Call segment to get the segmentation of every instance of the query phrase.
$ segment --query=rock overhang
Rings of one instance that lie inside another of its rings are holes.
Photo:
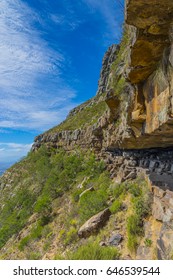
[[[163,54],[164,49],[170,44],[170,35],[169,30],[173,21],[173,0],[167,0],[164,1],[160,0],[137,0],[126,0],[126,7],[125,20],[128,25],[132,25],[136,28],[135,35],[133,29],[133,41],[131,47],[131,56],[130,67],[128,75],[129,79],[132,84],[136,84],[141,82],[148,78],[151,73],[157,68],[158,63],[161,59]]]

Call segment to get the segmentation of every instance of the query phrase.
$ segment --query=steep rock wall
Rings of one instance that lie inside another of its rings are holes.
[[[130,65],[129,78],[132,83],[137,84],[144,81],[157,67],[158,62],[160,61],[164,50],[170,44],[169,37],[169,30],[172,23],[173,13],[173,2],[170,0],[160,1],[162,0],[137,0],[126,0],[126,23],[135,27],[137,32],[133,32],[133,42],[131,48],[131,58]]]
[[[74,131],[63,131],[55,135],[52,131],[37,137],[34,145],[34,149],[44,143],[49,143],[58,146],[66,146],[71,149],[76,145],[83,147],[93,147],[100,151],[107,148],[114,148],[137,149],[157,147],[168,147],[173,145],[173,34],[173,4],[171,0],[161,1],[128,0],[126,3],[126,38],[123,52],[121,47],[114,45],[110,47],[104,56],[97,95],[107,103],[109,109],[98,120],[94,125],[88,125],[87,129],[80,128]],[[71,116],[76,114],[97,100],[94,99],[89,102],[74,109],[70,114]]]
[[[129,149],[136,148],[167,147],[173,145],[173,131],[172,127],[173,123],[172,104],[173,54],[172,26],[173,22],[173,5],[172,1],[146,1],[140,0],[138,1],[130,0],[126,2],[126,21],[128,32],[128,39],[127,46],[129,53],[122,59],[126,60],[126,66],[124,70],[125,75],[131,87],[131,91],[127,91],[125,99],[122,101],[124,109],[121,114],[120,125],[111,130],[108,126],[108,133],[107,142],[110,147],[117,147]],[[127,97],[129,93],[130,97]]]
[[[116,58],[119,48],[119,46],[114,44],[113,45],[109,47],[104,56],[102,62],[102,67],[100,75],[100,78],[98,84],[98,89],[96,94],[98,95],[106,93],[109,87],[108,83],[109,77],[111,71],[111,67]]]

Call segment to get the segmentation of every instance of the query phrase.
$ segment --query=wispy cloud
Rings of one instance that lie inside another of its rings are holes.
[[[0,161],[3,162],[15,161],[20,158],[26,155],[29,151],[31,148],[32,144],[28,144],[12,143],[0,143]]]
[[[109,30],[109,34],[107,34],[108,38],[110,36],[116,39],[117,40],[119,40],[121,36],[122,26],[122,20],[124,15],[123,6],[123,2],[125,1],[119,0],[120,1],[113,0],[115,1],[109,0],[104,0],[100,1],[96,0],[83,0],[84,3],[89,7],[91,12],[97,12],[99,11],[102,15],[106,24],[108,25]],[[117,14],[116,12],[117,10]]]
[[[46,43],[40,39],[38,31],[33,29],[33,25],[36,20],[36,15],[29,7],[24,4],[19,0],[1,0],[0,5],[1,14],[0,21],[0,70],[1,74],[0,85],[4,90],[8,91],[12,89],[17,88],[18,95],[21,93],[18,89],[25,89],[25,94],[27,93],[26,86],[30,86],[31,84],[37,77],[36,75],[46,74],[53,70],[54,70],[55,63],[60,63],[62,60],[62,56],[58,53],[55,54],[52,50],[47,48]]]
[[[63,15],[50,14],[49,16],[52,22],[53,21],[55,24],[60,25],[62,26],[69,31],[73,31],[74,30],[81,24],[82,20],[80,18],[80,20],[74,17],[76,16],[72,13],[72,10],[67,11],[71,13],[68,13],[68,17],[67,17]]]
[[[5,148],[2,148],[3,150],[7,147],[12,149],[16,149],[21,150],[25,149],[29,150],[31,148],[32,144],[28,144],[14,143],[13,142],[11,143],[12,142],[6,143],[0,142],[0,147],[4,146],[3,147]]]
[[[1,14],[0,19],[0,97],[1,101],[0,106],[0,127],[22,128],[37,129],[43,130],[63,119],[68,109],[74,106],[72,99],[75,95],[75,92],[67,86],[61,77],[61,69],[65,62],[64,58],[61,52],[56,51],[50,48],[42,38],[41,33],[35,28],[35,24],[39,22],[39,16],[28,6],[20,0],[0,0],[0,7]],[[65,107],[64,112],[56,110],[63,106]],[[52,104],[56,104],[59,98],[59,103],[52,109]],[[64,99],[61,97],[64,92],[66,93]]]

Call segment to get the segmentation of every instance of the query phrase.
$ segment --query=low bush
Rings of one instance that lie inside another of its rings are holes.
[[[99,243],[93,242],[95,243],[89,243],[85,245],[80,246],[76,251],[68,255],[68,259],[75,260],[115,260],[119,259],[120,255],[117,249],[116,248],[108,247],[103,247],[98,244]]]
[[[41,253],[39,252],[32,252],[28,253],[27,259],[30,260],[40,260],[41,258]]]
[[[112,214],[116,214],[118,212],[122,210],[122,202],[119,200],[115,200],[110,207],[111,208],[109,208]]]
[[[0,249],[12,235],[15,234],[21,230],[27,221],[28,217],[30,216],[33,211],[33,206],[34,202],[36,199],[35,195],[30,191],[26,189],[22,188],[23,189],[18,190],[14,196],[6,202],[5,206],[2,210],[0,214],[1,227],[0,230]]]
[[[131,201],[133,206],[133,214],[128,218],[127,223],[127,225],[128,247],[130,251],[136,251],[139,242],[139,238],[143,235],[144,231],[143,226],[143,221],[146,216],[150,214],[151,208],[151,196],[148,188],[145,181],[142,181],[140,185],[138,182],[133,183],[129,189],[129,191],[132,195]]]
[[[25,246],[27,246],[30,241],[31,237],[29,235],[25,237],[20,241],[20,242],[18,246],[19,250],[22,251],[24,250]]]
[[[135,214],[130,216],[127,221],[127,230],[128,242],[127,244],[130,251],[135,252],[138,244],[138,239],[143,233],[143,223],[141,219],[138,215]]]
[[[67,118],[65,122],[63,122],[59,125],[53,128],[48,132],[50,132],[54,133],[54,132],[66,130],[74,130],[79,128],[83,128],[87,125],[91,125],[97,122],[98,120],[106,110],[107,108],[106,103],[103,101],[97,102],[99,103],[94,102],[91,105],[84,108],[76,114]]]
[[[46,214],[51,212],[52,211],[50,198],[48,196],[44,195],[45,196],[40,196],[37,201],[34,208],[34,211],[40,213],[44,213]]]
[[[147,247],[151,247],[152,243],[152,240],[147,238],[146,238],[144,242],[145,246]]]
[[[31,238],[34,239],[40,239],[42,236],[43,226],[39,224],[41,223],[37,222],[36,226],[32,229],[31,234]]]
[[[64,244],[67,245],[68,245],[73,242],[77,240],[78,236],[77,233],[77,229],[75,227],[71,226],[69,230],[65,235],[64,240]]]
[[[80,221],[83,222],[102,210],[106,207],[107,207],[107,201],[108,197],[107,190],[105,189],[99,189],[99,190],[92,192],[87,192],[84,194],[82,196],[79,201],[79,209]]]

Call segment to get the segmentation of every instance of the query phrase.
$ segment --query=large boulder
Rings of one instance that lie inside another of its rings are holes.
[[[82,238],[86,238],[95,233],[101,228],[103,227],[108,220],[111,214],[110,210],[107,207],[106,209],[100,212],[92,217],[82,225],[78,232],[78,236]]]

